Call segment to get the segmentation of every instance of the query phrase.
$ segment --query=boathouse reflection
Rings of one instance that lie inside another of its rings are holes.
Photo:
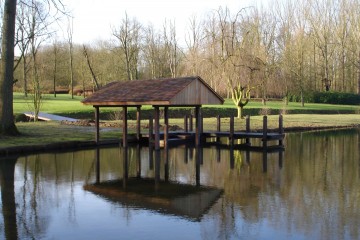
[[[202,155],[202,151],[199,147],[195,149],[196,162],[195,160],[196,185],[181,183],[169,180],[169,149],[166,149],[162,152],[149,147],[149,160],[153,159],[155,154],[155,169],[153,177],[142,177],[141,172],[141,160],[140,147],[136,148],[136,160],[137,172],[135,177],[129,177],[129,157],[128,153],[129,149],[126,147],[122,147],[120,153],[122,155],[123,169],[122,179],[106,181],[100,181],[100,168],[101,164],[100,153],[100,149],[96,149],[96,182],[92,184],[85,184],[84,189],[109,200],[120,204],[124,206],[128,206],[156,211],[161,213],[174,215],[186,218],[195,221],[200,221],[202,217],[211,207],[223,193],[223,190],[215,187],[200,186],[200,167]],[[164,153],[164,171],[163,178],[161,178],[161,153]],[[185,152],[185,161],[189,162],[188,148],[184,148]]]

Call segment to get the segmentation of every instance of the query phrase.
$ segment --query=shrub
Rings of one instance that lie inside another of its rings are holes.
[[[321,103],[334,104],[353,105],[359,105],[360,103],[360,95],[351,93],[331,92],[314,92],[313,95],[313,99],[312,99],[314,103]]]
[[[354,105],[359,105],[360,103],[360,95],[351,93],[333,92],[309,92],[304,95],[304,101],[307,103],[318,103],[333,104]],[[295,95],[291,95],[289,99],[292,102],[300,102],[300,96]]]

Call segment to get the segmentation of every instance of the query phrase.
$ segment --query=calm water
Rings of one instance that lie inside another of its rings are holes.
[[[241,151],[218,150],[212,147],[198,150],[190,148],[175,148],[169,150],[166,162],[166,153],[162,150],[159,154],[151,153],[148,148],[128,148],[128,161],[124,161],[124,148],[107,148],[64,153],[35,155],[0,160],[1,194],[0,239],[198,239],[360,239],[360,131],[352,130],[288,134],[285,140],[286,150],[283,154],[275,153],[266,154]]]

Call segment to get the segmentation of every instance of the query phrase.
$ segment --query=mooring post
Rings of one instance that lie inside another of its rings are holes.
[[[188,132],[189,131],[188,126],[188,115],[185,115],[184,118],[184,128],[185,132]]]
[[[150,147],[153,143],[153,120],[152,116],[150,116],[149,121],[149,145]]]
[[[283,115],[281,114],[279,114],[279,134],[281,135],[280,138],[279,142],[279,146],[283,146],[283,136],[284,132],[283,125]]]
[[[95,142],[98,144],[100,140],[100,136],[99,123],[99,107],[97,106],[95,106],[95,125],[96,129],[95,136]]]
[[[200,144],[200,124],[201,126],[200,120],[201,122],[200,117],[200,108],[201,107],[197,106],[195,108],[195,142],[196,146],[199,146]]]
[[[234,142],[234,116],[232,116],[234,115],[230,116],[230,132],[229,139],[232,146]]]
[[[262,138],[263,142],[263,147],[266,148],[267,148],[267,131],[268,133],[267,124],[267,116],[263,116],[263,140]]]
[[[246,115],[246,133],[250,133],[250,116],[248,115]],[[249,145],[250,145],[250,139],[248,136],[246,139],[246,144]]]
[[[220,115],[217,115],[216,120],[217,118],[217,128],[216,129],[217,133],[220,133],[221,129],[221,119]],[[218,137],[216,137],[216,142],[219,142],[220,140],[220,138]],[[219,135],[217,134],[216,134],[217,136]]]
[[[136,117],[137,121],[136,126],[136,137],[138,142],[140,141],[141,133],[141,107],[139,106],[137,106],[137,110]]]
[[[128,143],[127,128],[127,108],[128,107],[124,106],[122,111],[123,115],[122,117],[123,119],[123,127],[122,131],[123,135],[123,147],[126,148],[128,146],[127,141]]]

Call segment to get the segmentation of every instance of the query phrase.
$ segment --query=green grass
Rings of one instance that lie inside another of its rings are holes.
[[[19,137],[0,137],[0,148],[16,146],[39,145],[43,144],[64,142],[71,141],[89,141],[94,140],[95,132],[95,127],[89,127],[63,125],[58,122],[31,122],[29,123],[17,123],[17,126],[22,135]],[[317,114],[312,115],[302,114],[296,114],[294,115],[284,115],[284,125],[285,129],[293,130],[325,128],[359,127],[360,123],[360,114],[325,115]],[[100,134],[101,140],[112,139],[119,139],[121,136],[121,127],[115,128],[102,128]],[[216,118],[204,118],[204,131],[214,131],[216,128]],[[251,129],[261,131],[262,127],[262,116],[255,116],[251,118]],[[268,125],[269,129],[278,129],[278,116],[271,114],[268,118]],[[245,130],[245,119],[235,119],[235,131]],[[229,118],[223,118],[221,124],[221,131],[229,131]],[[182,119],[170,119],[170,125],[177,125],[183,128],[183,123]],[[131,120],[129,123],[129,133],[134,132],[135,121]],[[148,121],[142,120],[142,126],[146,125]],[[143,127],[142,132],[147,133],[148,129]]]
[[[14,146],[31,145],[62,142],[69,141],[83,141],[94,140],[95,127],[87,127],[62,125],[57,122],[39,122],[37,123],[17,123],[17,127],[22,134],[20,137],[0,137],[0,148]],[[289,130],[294,129],[338,128],[339,127],[359,127],[360,119],[360,114],[329,114],[325,115],[319,114],[284,114],[284,127]],[[266,108],[277,110],[296,111],[312,113],[318,111],[326,113],[341,113],[345,111],[360,112],[360,106],[321,104],[306,104],[302,108],[300,103],[290,103],[286,106],[282,101],[271,101],[264,107],[260,101],[251,101],[245,108],[256,114],[251,114],[251,129],[260,131],[262,128],[262,116],[258,116],[260,111]],[[86,106],[81,103],[82,97],[76,96],[72,100],[70,95],[59,95],[55,98],[51,95],[43,95],[43,99],[41,111],[44,112],[66,116],[74,116],[88,118],[92,118],[94,110],[92,106]],[[213,117],[204,118],[204,131],[215,130],[216,120],[214,116],[218,113],[215,109],[221,111],[236,110],[231,100],[227,99],[223,105],[204,106]],[[31,95],[27,99],[20,93],[14,93],[14,112],[18,114],[27,111],[31,111]],[[120,127],[103,129],[101,133],[101,139],[110,139],[119,138],[121,134]],[[269,129],[276,129],[278,126],[278,115],[269,115]],[[245,129],[245,119],[235,119],[235,130],[241,131]],[[224,117],[221,123],[221,130],[225,131],[229,130],[229,118]],[[170,125],[177,125],[183,128],[183,118],[170,119]],[[108,112],[120,110],[119,108],[102,108],[101,112]],[[148,123],[147,119],[142,121],[143,132],[149,131],[145,127]],[[135,127],[135,121],[129,120],[129,128]],[[143,109],[151,109],[151,106],[144,106]],[[134,129],[129,129],[129,133],[134,132]]]
[[[42,100],[41,111],[49,113],[67,116],[79,116],[81,119],[83,115],[85,118],[92,117],[94,111],[92,106],[83,105],[80,101],[84,98],[80,96],[74,96],[73,100],[69,94],[58,94],[56,98],[52,95],[48,94],[44,94]],[[360,112],[360,106],[346,105],[322,104],[316,104],[308,103],[303,108],[300,103],[296,103],[292,102],[286,105],[281,101],[268,101],[266,106],[263,106],[260,101],[250,101],[244,110],[252,110],[249,115],[258,115],[262,109],[267,109],[291,111],[299,111],[298,113],[322,111],[324,112],[328,111],[337,112],[347,111]],[[32,100],[30,94],[26,99],[22,93],[14,93],[14,113],[17,114],[33,110],[31,102]],[[210,109],[215,108],[220,111],[235,109],[235,107],[231,99],[226,99],[224,105],[205,105],[202,107]],[[118,108],[101,108],[102,113],[117,111],[120,109]],[[143,106],[142,109],[151,109],[151,106]],[[129,111],[133,110],[130,107]]]

